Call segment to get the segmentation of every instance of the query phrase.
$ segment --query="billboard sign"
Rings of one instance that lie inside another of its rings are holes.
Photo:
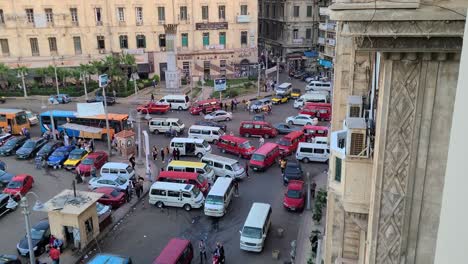
[[[105,87],[108,83],[108,75],[106,74],[101,74],[103,75],[99,75],[99,86],[100,88]]]
[[[214,82],[214,90],[217,91],[222,91],[226,90],[226,84],[227,82],[225,78],[220,78],[222,79],[215,79]]]

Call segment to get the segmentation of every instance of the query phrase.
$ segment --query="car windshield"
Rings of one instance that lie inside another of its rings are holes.
[[[115,190],[114,190],[109,194],[113,197],[118,197],[121,193],[119,191]]]
[[[223,198],[222,196],[212,195],[208,195],[206,199],[206,202],[212,204],[220,204],[222,205],[224,203]]]
[[[177,122],[176,123],[180,126],[184,124],[180,121],[182,120],[177,120]]]
[[[96,203],[96,207],[97,211],[98,212],[102,211],[104,209],[104,205],[100,203]]]
[[[297,166],[287,166],[285,169],[286,172],[291,173],[300,173],[301,171],[299,167]]]
[[[193,197],[198,197],[200,193],[200,191],[195,185],[192,190]]]
[[[7,188],[12,189],[16,189],[21,188],[22,184],[22,181],[10,181],[7,186]]]
[[[6,175],[6,172],[2,170],[0,170],[0,177],[4,175],[5,173]]]
[[[205,141],[204,140],[202,144],[204,148],[208,148],[209,146],[209,144]]]
[[[200,183],[202,183],[206,180],[205,179],[202,175],[198,175],[197,177],[197,181]]]
[[[12,139],[14,140],[10,140],[5,143],[5,147],[6,146],[10,147],[15,145],[17,141],[18,140]]]
[[[33,116],[33,114],[29,112],[26,112],[26,115],[28,118],[32,118]]]
[[[53,153],[52,156],[57,157],[62,157],[66,155],[67,154],[63,151],[57,151]]]
[[[126,183],[126,179],[122,178],[123,177],[118,177],[115,181],[117,184],[122,185]]]
[[[42,239],[43,235],[45,231],[46,230],[37,230],[33,228],[31,230],[31,238],[34,240],[38,240]]]
[[[240,148],[246,149],[250,149],[251,147],[251,146],[249,141],[245,141],[247,142],[242,143],[238,146],[240,146]]]
[[[80,159],[81,158],[81,154],[73,153],[71,155],[70,153],[69,159]]]
[[[238,164],[240,163],[235,162],[237,163],[232,164],[232,167],[234,171],[238,171],[242,169],[242,167]]]
[[[246,237],[251,238],[259,239],[262,238],[262,230],[259,228],[244,226],[242,233],[242,236]]]
[[[35,142],[33,141],[28,141],[21,147],[26,148],[33,148],[35,146]]]
[[[83,163],[81,164],[86,165],[90,165],[94,164],[94,159],[87,158],[81,162]]]
[[[284,138],[282,138],[278,140],[277,143],[277,144],[285,146],[291,146],[291,141],[288,140]]]
[[[265,156],[261,154],[253,154],[251,159],[255,161],[263,161],[265,158]]]
[[[44,146],[41,150],[41,152],[47,152],[51,150],[52,146],[48,144]]]
[[[301,191],[299,190],[288,190],[286,195],[289,199],[290,198],[296,199],[301,198]]]

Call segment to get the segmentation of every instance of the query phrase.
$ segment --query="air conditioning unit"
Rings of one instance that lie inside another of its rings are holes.
[[[348,130],[347,134],[346,143],[346,155],[350,157],[359,158],[369,158],[369,153],[367,135],[366,130],[367,132],[367,126],[365,118],[356,118],[350,117],[346,119],[346,126]]]
[[[348,95],[347,108],[347,117],[354,118],[359,118],[363,117],[363,100],[362,96],[358,96],[353,95],[349,96]]]

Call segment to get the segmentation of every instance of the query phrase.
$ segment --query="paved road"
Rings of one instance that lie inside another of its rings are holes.
[[[235,263],[271,263],[271,253],[273,249],[280,249],[280,259],[285,260],[289,259],[290,242],[296,238],[301,214],[286,212],[281,205],[284,191],[279,168],[275,166],[262,173],[251,173],[252,177],[240,184],[240,196],[233,201],[227,215],[218,220],[204,216],[202,210],[195,210],[188,212],[178,209],[171,208],[160,210],[153,207],[144,208],[140,205],[111,235],[100,247],[102,251],[132,256],[136,263],[149,263],[158,255],[169,239],[176,236],[190,238],[194,243],[201,238],[205,238],[210,249],[216,241],[222,241],[225,245],[227,260],[232,262],[235,258]],[[258,254],[245,252],[239,249],[239,232],[253,202],[265,202],[271,204],[273,211],[272,228],[267,238],[263,253]],[[33,191],[38,194],[41,200],[45,201],[57,194],[62,189],[70,187],[73,178],[71,174],[61,170],[45,172],[35,170],[32,162],[17,161],[13,158],[5,158],[8,164],[8,171],[15,173],[29,173],[35,176],[36,182]],[[0,251],[7,253],[15,253],[16,242],[24,235],[24,225],[21,213],[17,211],[1,219],[2,231],[0,238]],[[283,122],[286,117],[297,113],[291,102],[285,105],[273,106],[273,115],[266,117],[270,123]],[[26,101],[18,99],[9,101],[1,107],[15,107],[19,105],[37,112],[43,111],[37,101]],[[248,113],[240,110],[235,112],[233,120],[227,123],[228,130],[238,134],[239,122],[251,118]],[[188,127],[203,117],[191,115],[187,112],[175,112],[168,113],[166,117],[179,117]],[[328,167],[324,164],[311,163],[303,166],[304,170],[309,172],[312,177],[318,175]],[[168,145],[170,139],[160,135],[150,135],[151,145],[164,146]],[[122,113],[128,113],[130,108],[135,107],[124,104],[117,104],[108,108],[109,112]],[[33,223],[47,215],[34,212],[31,216]],[[59,105],[58,109],[75,110],[75,104]],[[276,229],[280,227],[285,229],[284,237],[280,238],[276,236]],[[292,80],[294,86],[302,88],[306,85],[302,82]],[[252,138],[251,142],[257,146],[259,138]],[[33,135],[39,135],[38,128],[33,128]],[[104,143],[99,143],[97,148],[104,148]],[[213,153],[220,154],[215,147]],[[161,162],[157,164],[158,168],[162,166]],[[144,123],[142,128],[147,129]]]

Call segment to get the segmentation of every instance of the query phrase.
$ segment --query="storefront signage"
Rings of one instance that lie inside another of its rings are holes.
[[[212,22],[208,23],[196,23],[196,30],[217,30],[228,29],[228,22]]]
[[[319,64],[324,67],[328,68],[332,68],[333,67],[333,63],[331,61],[322,59],[319,59]]]

